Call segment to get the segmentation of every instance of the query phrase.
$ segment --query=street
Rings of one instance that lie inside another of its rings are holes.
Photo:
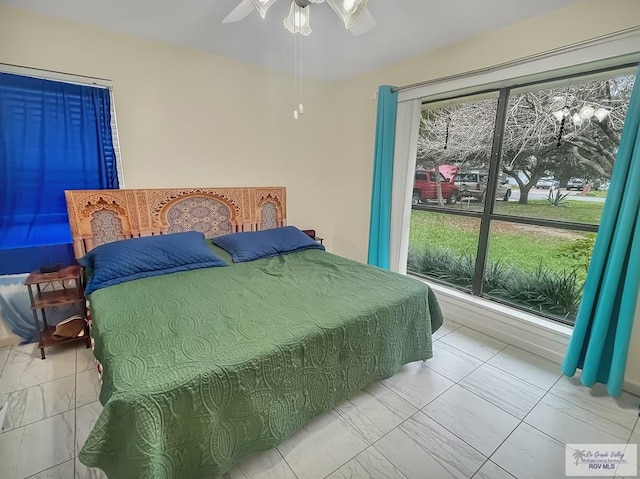
[[[581,191],[571,190],[567,198],[572,200],[597,203],[605,203],[606,198],[591,197],[583,196]],[[528,200],[536,200],[547,199],[549,196],[549,189],[540,189],[532,188],[529,193]],[[510,201],[518,201],[520,197],[520,191],[516,189],[513,189],[511,194]],[[559,189],[563,194],[567,193],[567,189]],[[554,190],[553,195],[555,196],[557,190]]]

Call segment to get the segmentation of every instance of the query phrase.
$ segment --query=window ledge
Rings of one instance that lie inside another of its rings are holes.
[[[516,320],[521,321],[562,334],[568,338],[572,335],[573,328],[533,314],[495,302],[459,291],[453,288],[448,288],[439,284],[429,282],[425,280],[424,282],[428,284],[434,291],[465,301],[476,306],[510,316]]]
[[[451,320],[494,337],[551,360],[557,363],[561,363],[572,332],[571,327],[513,308],[481,298],[476,297],[448,287],[433,283],[416,276],[410,276],[425,283],[435,292],[446,320]]]

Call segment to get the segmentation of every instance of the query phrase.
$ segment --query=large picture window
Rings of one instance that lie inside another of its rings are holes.
[[[633,69],[617,69],[533,84],[508,87],[478,95],[423,103],[413,193],[407,270],[476,295],[502,302],[569,324],[574,322],[603,208],[634,81]]]

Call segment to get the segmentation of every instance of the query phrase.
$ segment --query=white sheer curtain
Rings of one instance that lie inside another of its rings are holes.
[[[391,216],[390,254],[390,270],[402,274],[406,274],[406,265],[408,252],[410,219],[411,215],[411,199],[416,161],[421,107],[421,100],[415,99],[398,103],[396,125],[394,159]]]
[[[0,316],[0,348],[13,345],[19,344],[21,339],[10,331],[7,328],[1,315]]]
[[[113,88],[109,87],[110,97],[111,120],[112,138],[112,142],[114,150],[116,170],[119,184],[119,189],[125,189],[124,174],[122,164],[122,159],[119,139],[114,95]]]

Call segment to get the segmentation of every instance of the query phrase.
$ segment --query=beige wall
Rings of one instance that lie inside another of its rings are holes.
[[[633,384],[640,389],[640,300],[637,305],[634,325],[628,359],[625,380]]]
[[[341,111],[337,140],[341,147],[334,168],[336,183],[334,187],[339,193],[340,200],[349,204],[348,213],[335,216],[333,248],[339,254],[365,262],[368,231],[376,104],[370,97],[381,84],[401,86],[494,65],[638,25],[640,24],[640,0],[588,0],[540,17],[530,19],[388,67],[332,86]],[[627,379],[640,386],[640,306],[639,306],[628,366]]]
[[[627,28],[640,25],[640,1],[636,0],[587,0],[563,9],[518,23],[421,56],[415,57],[380,70],[342,82],[333,86],[340,108],[340,124],[338,140],[341,146],[335,171],[339,184],[335,188],[341,192],[341,199],[348,202],[350,214],[336,216],[334,247],[338,253],[362,261],[366,260],[366,246],[368,231],[373,149],[374,144],[376,103],[371,100],[371,95],[383,84],[401,86],[495,65]]]
[[[192,50],[167,45],[0,6],[0,62],[109,79],[113,83],[126,183],[128,187],[235,186],[285,185],[288,189],[288,223],[304,228],[314,228],[331,243],[334,212],[324,206],[322,198],[332,170],[323,167],[324,158],[333,158],[336,147],[322,136],[326,126],[332,124],[331,111],[325,104],[328,85],[305,80],[304,100],[307,113],[299,123],[293,120],[293,82],[291,77],[245,63]]]
[[[556,12],[522,22],[350,80],[333,84],[305,81],[306,116],[296,124],[291,118],[292,96],[291,79],[285,75],[224,58],[79,25],[0,6],[0,62],[106,78],[113,80],[127,187],[254,185],[286,185],[289,193],[289,223],[302,227],[313,227],[326,238],[331,251],[362,261],[366,260],[376,103],[370,98],[380,84],[405,85],[500,63],[640,24],[640,3],[636,0],[588,0]],[[629,379],[640,385],[640,331],[636,327],[629,362]]]

